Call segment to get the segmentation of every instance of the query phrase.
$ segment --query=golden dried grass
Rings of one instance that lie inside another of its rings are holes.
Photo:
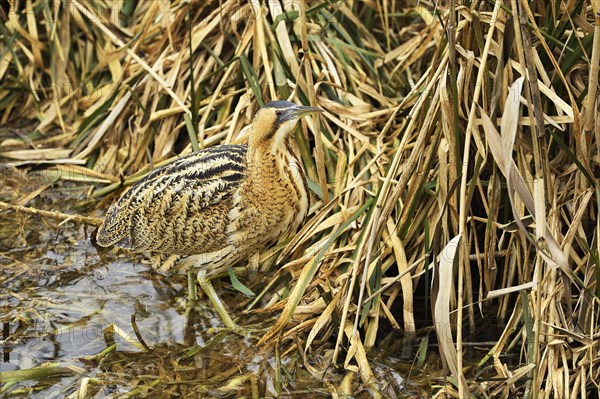
[[[133,3],[112,1],[39,3],[23,0],[2,8],[0,65],[2,126],[14,127],[24,120],[36,126],[26,133],[3,132],[0,156],[21,166],[41,164],[59,178],[96,183],[94,197],[110,195],[174,156],[214,144],[244,140],[241,131],[261,104],[276,97],[324,107],[323,119],[306,120],[297,136],[313,197],[310,219],[286,248],[278,247],[281,271],[292,275],[292,288],[284,300],[268,290],[262,294],[270,305],[261,310],[282,310],[281,316],[259,342],[266,351],[280,346],[282,354],[300,351],[306,356],[315,341],[330,342],[327,361],[357,372],[365,385],[379,392],[369,361],[369,350],[380,343],[382,322],[406,332],[408,352],[415,333],[415,296],[429,298],[429,282],[443,264],[446,279],[434,286],[435,310],[454,309],[450,314],[432,314],[440,340],[451,327],[457,340],[438,346],[453,375],[436,393],[454,396],[508,397],[513,395],[577,397],[594,388],[600,378],[599,353],[598,180],[600,125],[597,94],[600,51],[600,1],[549,2],[539,0],[475,1],[464,4],[418,1],[396,2],[241,1],[145,2]],[[466,333],[488,328],[489,319],[508,320],[499,340],[479,363],[481,379],[464,362]],[[441,250],[449,243],[457,244],[456,263]],[[351,392],[346,377],[336,389],[341,394]],[[518,354],[515,364],[504,363],[503,354]],[[280,261],[294,254],[287,266]]]

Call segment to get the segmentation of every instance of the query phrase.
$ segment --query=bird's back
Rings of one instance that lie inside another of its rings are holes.
[[[116,245],[133,249],[184,255],[199,254],[215,251],[221,248],[227,237],[228,213],[232,205],[233,195],[240,185],[245,176],[247,147],[243,145],[222,145],[193,153],[178,159],[153,171],[126,191],[118,201],[111,206],[97,235],[97,242],[103,246]]]

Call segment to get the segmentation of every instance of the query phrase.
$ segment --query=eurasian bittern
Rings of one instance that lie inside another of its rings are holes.
[[[291,139],[298,121],[301,117],[314,112],[323,112],[319,108],[300,106],[287,101],[272,101],[258,111],[250,127],[248,145],[220,145],[184,156],[153,171],[126,191],[110,208],[97,234],[97,243],[104,247],[114,245],[130,249],[177,255],[191,255],[193,268],[199,269],[199,280],[213,302],[218,299],[211,288],[201,276],[202,271],[227,268],[241,261],[253,258],[281,238],[294,233],[307,215],[309,198],[305,173],[301,163],[292,150]],[[233,327],[233,321],[215,305],[227,327]]]

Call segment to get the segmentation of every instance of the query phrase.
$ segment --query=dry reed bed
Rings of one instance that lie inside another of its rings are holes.
[[[453,378],[441,383],[437,395],[491,397],[507,397],[516,393],[532,397],[581,397],[600,380],[598,304],[598,145],[600,138],[597,93],[600,50],[600,1],[474,1],[468,6],[454,2],[358,2],[244,1],[141,2],[132,10],[126,2],[70,0],[61,4],[20,1],[3,10],[0,107],[2,126],[14,126],[25,118],[36,126],[24,134],[3,128],[0,156],[24,169],[42,164],[49,177],[91,183],[103,209],[119,191],[156,166],[180,154],[219,143],[244,141],[243,130],[260,104],[279,97],[325,108],[325,116],[306,120],[296,136],[313,194],[310,218],[292,242],[263,257],[263,269],[292,258],[277,274],[292,274],[291,292],[281,302],[269,286],[264,294],[270,305],[254,311],[281,309],[281,316],[259,342],[267,350],[280,345],[282,356],[298,351],[312,355],[315,342],[330,342],[327,360],[359,374],[363,383],[379,392],[367,354],[378,342],[383,321],[410,337],[415,336],[415,295],[429,299],[428,284],[435,273],[432,297],[439,349]],[[482,329],[498,319],[507,321],[501,337],[475,370],[464,366],[464,334]],[[506,365],[500,356],[517,352],[519,361]],[[307,369],[318,376],[322,373],[306,363]],[[31,197],[14,200],[23,206]]]

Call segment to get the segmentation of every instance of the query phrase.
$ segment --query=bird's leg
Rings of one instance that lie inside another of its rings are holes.
[[[188,270],[187,274],[188,280],[187,278],[188,290],[187,288],[188,294],[188,300],[186,304],[186,313],[187,313],[192,309],[194,308],[197,302],[197,296],[196,285],[194,280],[193,271],[189,270]]]
[[[197,279],[201,288],[207,295],[225,326],[225,330],[228,330],[237,334],[243,335],[246,333],[252,333],[262,331],[261,329],[245,327],[246,326],[241,326],[235,323],[227,311],[224,304],[214,289],[209,279],[207,278],[205,269],[198,272]]]
[[[240,328],[232,319],[225,308],[225,306],[216,292],[213,287],[210,281],[206,276],[206,270],[200,270],[197,275],[197,279],[201,288],[206,294],[212,303],[220,317],[223,322],[227,328],[235,332]]]

